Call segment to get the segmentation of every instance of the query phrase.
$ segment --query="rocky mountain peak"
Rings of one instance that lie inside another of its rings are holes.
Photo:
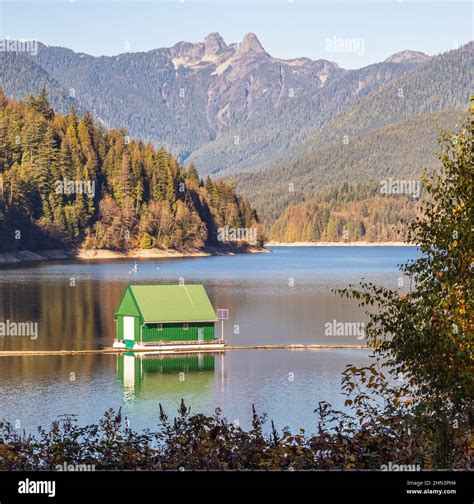
[[[245,54],[250,53],[268,55],[261,44],[257,37],[254,33],[247,33],[244,37],[242,41],[239,45],[238,51],[238,55],[241,56]]]
[[[224,40],[218,32],[214,32],[209,34],[205,37],[203,42],[205,47],[205,54],[209,56],[213,56],[217,54],[222,48],[226,48],[227,46]]]

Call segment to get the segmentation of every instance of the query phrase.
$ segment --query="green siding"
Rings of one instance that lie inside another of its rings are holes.
[[[116,316],[117,330],[117,339],[122,340],[123,340],[124,335],[123,330],[123,316]]]
[[[135,319],[135,323],[134,340],[137,342],[141,341],[140,340],[140,330],[142,323],[142,318],[140,317],[136,317]]]
[[[190,322],[188,330],[185,330],[182,323],[177,323],[163,324],[163,328],[160,332],[155,324],[148,324],[142,327],[142,342],[168,341],[198,340],[198,327],[204,327],[204,340],[208,341],[214,339],[214,323],[196,322]]]
[[[130,286],[128,286],[122,298],[116,313],[115,318],[117,322],[117,339],[122,341],[124,338],[124,324],[123,320],[124,316],[131,316],[135,317],[135,341],[138,341],[141,314],[131,291]]]
[[[133,295],[130,286],[128,286],[123,296],[116,313],[116,317],[120,315],[125,316],[137,316],[137,317],[141,315],[139,308]]]

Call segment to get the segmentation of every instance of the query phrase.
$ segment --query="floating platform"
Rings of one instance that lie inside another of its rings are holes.
[[[225,349],[225,341],[222,339],[216,339],[214,340],[201,340],[170,341],[148,342],[138,342],[134,343],[133,347],[127,347],[124,341],[115,340],[112,348],[116,350],[132,352],[185,352],[194,351],[192,352],[204,351],[220,351]]]
[[[131,352],[170,353],[180,354],[181,353],[188,353],[211,352],[245,350],[288,350],[295,351],[314,350],[357,349],[366,350],[371,348],[365,345],[319,345],[315,344],[311,345],[296,344],[282,345],[252,345],[232,346],[223,344],[219,349],[209,348],[210,345],[201,345],[203,348],[190,348],[186,345],[181,345],[172,349],[163,349],[162,345],[159,350],[151,349],[147,346],[136,350],[131,350],[124,348],[116,348],[108,347],[100,349],[70,350],[14,350],[0,351],[0,357],[39,356],[49,356],[56,355],[60,356],[73,355],[81,355],[118,354]]]

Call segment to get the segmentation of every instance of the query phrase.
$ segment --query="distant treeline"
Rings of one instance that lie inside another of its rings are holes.
[[[370,183],[343,183],[329,186],[318,190],[311,201],[291,206],[285,210],[278,220],[271,227],[270,236],[272,240],[284,242],[311,241],[395,241],[404,239],[400,234],[400,221],[410,221],[416,214],[416,200],[408,195],[381,195],[380,187]]]
[[[218,245],[217,228],[226,225],[237,228],[259,227],[257,214],[248,201],[237,196],[232,185],[223,181],[201,180],[192,164],[188,170],[163,149],[157,150],[152,145],[129,139],[124,130],[105,130],[95,124],[89,112],[79,117],[73,108],[68,115],[56,114],[49,105],[44,89],[37,97],[31,96],[25,101],[8,100],[0,89],[0,251],[28,248],[36,250],[54,247],[75,247],[125,249],[158,247],[186,250]]]

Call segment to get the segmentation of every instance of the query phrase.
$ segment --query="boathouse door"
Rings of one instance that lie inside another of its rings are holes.
[[[124,339],[134,341],[135,339],[135,318],[133,317],[126,316],[123,318],[124,334]]]
[[[203,341],[204,339],[204,328],[202,327],[198,327],[198,341]]]

